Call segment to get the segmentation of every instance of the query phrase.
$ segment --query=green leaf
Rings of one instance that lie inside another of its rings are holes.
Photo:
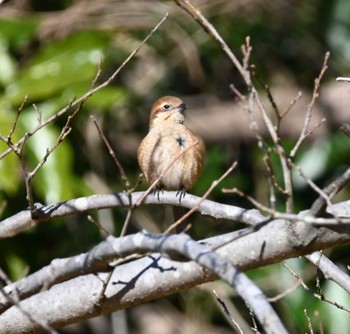
[[[21,72],[20,76],[13,84],[8,86],[6,92],[6,97],[11,103],[16,105],[20,103],[25,95],[29,95],[30,101],[42,100],[46,99],[75,83],[80,82],[91,81],[94,77],[97,71],[97,65],[107,45],[108,40],[107,36],[101,33],[85,31],[77,33],[66,38],[68,39],[53,42],[43,48],[27,65]]]
[[[9,20],[0,19],[0,39],[6,40],[11,48],[19,48],[23,47],[30,42],[31,39],[35,36],[37,27],[39,22],[34,18],[22,18],[18,20],[12,18]]]

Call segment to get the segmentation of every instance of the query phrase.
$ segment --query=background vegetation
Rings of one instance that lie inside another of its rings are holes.
[[[246,114],[239,106],[229,86],[243,87],[241,79],[223,53],[196,24],[171,1],[35,1],[12,0],[0,5],[0,134],[9,134],[18,109],[27,95],[28,99],[19,119],[13,140],[19,139],[37,125],[38,109],[44,119],[57,112],[75,97],[79,97],[89,90],[100,64],[102,73],[98,80],[102,82],[113,72],[164,15],[168,11],[171,16],[139,53],[122,71],[113,83],[90,98],[72,123],[72,131],[34,178],[34,197],[36,202],[47,204],[91,194],[123,191],[124,185],[90,118],[94,114],[128,175],[135,185],[139,174],[136,157],[137,145],[148,130],[148,112],[153,101],[163,95],[178,95],[189,104],[188,124],[203,137],[207,147],[205,171],[192,193],[202,195],[212,182],[236,159],[239,167],[220,186],[229,188],[236,187],[268,205],[268,186],[259,148],[253,133],[249,128]],[[284,110],[300,89],[304,97],[294,108],[284,127],[283,145],[290,147],[298,136],[314,78],[318,75],[326,50],[332,53],[315,114],[320,118],[327,116],[327,123],[311,137],[298,153],[296,160],[306,173],[321,187],[345,170],[350,154],[350,141],[338,128],[342,121],[348,121],[349,85],[335,83],[335,77],[349,75],[350,4],[347,0],[324,1],[319,0],[262,2],[256,1],[201,1],[196,2],[237,55],[246,37],[250,36],[253,48],[252,61],[261,80],[268,85],[279,107]],[[103,238],[98,228],[82,215],[43,224],[13,238],[1,241],[0,267],[14,280],[45,265],[55,258],[86,251]],[[126,311],[130,332],[148,333],[145,323],[151,318],[160,326],[170,327],[168,333],[229,332],[228,326],[214,303],[207,286]],[[321,322],[327,333],[339,333],[339,328],[350,328],[350,314],[317,300],[299,287],[274,305],[293,334],[307,331],[306,307],[315,327]],[[12,153],[0,160],[0,207],[2,219],[27,207],[25,186],[20,165],[16,156]],[[248,273],[268,296],[275,296],[292,286],[295,280],[281,263]],[[65,123],[65,119],[59,119],[28,140],[24,152],[29,169],[34,167],[42,158],[47,148],[52,146]],[[164,230],[163,221],[172,221],[162,208],[153,211],[146,207],[133,215],[129,233],[145,228],[152,231]],[[196,239],[232,230],[231,224],[193,216],[193,227],[190,233]],[[126,212],[119,210],[105,210],[94,215],[114,236],[120,233]],[[296,211],[306,209],[318,195],[296,177]],[[312,265],[299,259],[287,261],[310,286],[315,286],[316,268]],[[349,307],[349,296],[328,281],[321,281],[323,291],[331,299]],[[216,201],[248,207],[253,205],[237,196],[223,193],[219,187],[209,197]],[[340,247],[327,253],[338,266],[346,268],[349,263],[350,247]],[[69,328],[66,332],[97,333],[92,322]],[[220,282],[215,287],[223,289],[234,303],[239,301]],[[350,191],[344,190],[337,199],[347,199]],[[109,333],[109,319],[100,319]],[[180,330],[176,324],[183,317],[187,318]],[[0,143],[0,154],[8,148]],[[161,318],[169,315],[167,323]],[[138,189],[147,188],[143,183]],[[245,119],[247,126],[241,127]]]

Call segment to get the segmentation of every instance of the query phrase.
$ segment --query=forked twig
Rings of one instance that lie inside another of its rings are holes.
[[[73,101],[68,105],[52,116],[48,118],[45,122],[41,123],[34,129],[29,132],[14,144],[14,147],[17,148],[23,144],[25,140],[33,135],[48,124],[53,122],[71,109],[71,107],[74,107],[91,96],[98,91],[107,86],[115,79],[120,72],[127,64],[138,52],[155,32],[156,32],[161,25],[168,17],[168,13],[167,12],[163,18],[160,21],[150,32],[145,38],[131,53],[116,70],[107,80],[98,86],[90,90],[85,94],[79,98]],[[9,154],[14,149],[9,148],[0,155],[0,160]]]
[[[306,284],[298,274],[294,271],[284,262],[283,264],[295,278],[299,279],[302,287],[303,287],[306,292],[307,292],[315,298],[319,300],[324,301],[338,308],[339,309],[347,312],[350,313],[350,309],[345,307],[341,305],[336,302],[330,300],[323,295],[321,295],[312,291]]]
[[[345,172],[330,184],[328,186],[323,189],[323,193],[330,199],[333,197],[342,189],[348,184],[350,183],[350,168],[348,168]],[[318,216],[323,212],[327,204],[326,198],[323,196],[319,196],[312,205],[310,210],[309,211],[311,215]]]
[[[320,72],[318,77],[315,79],[314,88],[311,101],[309,105],[308,106],[306,114],[304,121],[304,125],[301,132],[299,137],[295,145],[288,156],[293,159],[300,146],[305,139],[309,136],[309,129],[308,129],[312,116],[313,107],[314,107],[316,100],[317,99],[319,95],[318,93],[320,88],[320,84],[323,77],[328,67],[327,63],[330,55],[330,52],[326,52],[323,64]]]
[[[192,16],[213,39],[218,42],[222,49],[233,63],[241,75],[247,86],[250,92],[250,94],[256,101],[262,116],[264,122],[274,143],[279,156],[283,174],[286,199],[286,212],[293,212],[293,193],[291,173],[287,164],[285,151],[280,143],[280,138],[273,123],[269,117],[256,89],[252,83],[251,77],[248,64],[241,65],[237,58],[224,40],[214,27],[201,13],[189,0],[174,0],[176,4],[182,8]],[[247,62],[251,51],[248,38],[246,41],[246,46],[243,50],[245,62]]]

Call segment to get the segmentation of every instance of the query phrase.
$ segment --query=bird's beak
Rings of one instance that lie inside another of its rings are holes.
[[[189,107],[185,104],[185,103],[181,103],[178,107],[182,113],[183,112]]]

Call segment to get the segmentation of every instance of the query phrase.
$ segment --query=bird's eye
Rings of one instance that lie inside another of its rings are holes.
[[[170,107],[170,105],[168,104],[166,104],[162,107],[166,110],[168,110]]]

